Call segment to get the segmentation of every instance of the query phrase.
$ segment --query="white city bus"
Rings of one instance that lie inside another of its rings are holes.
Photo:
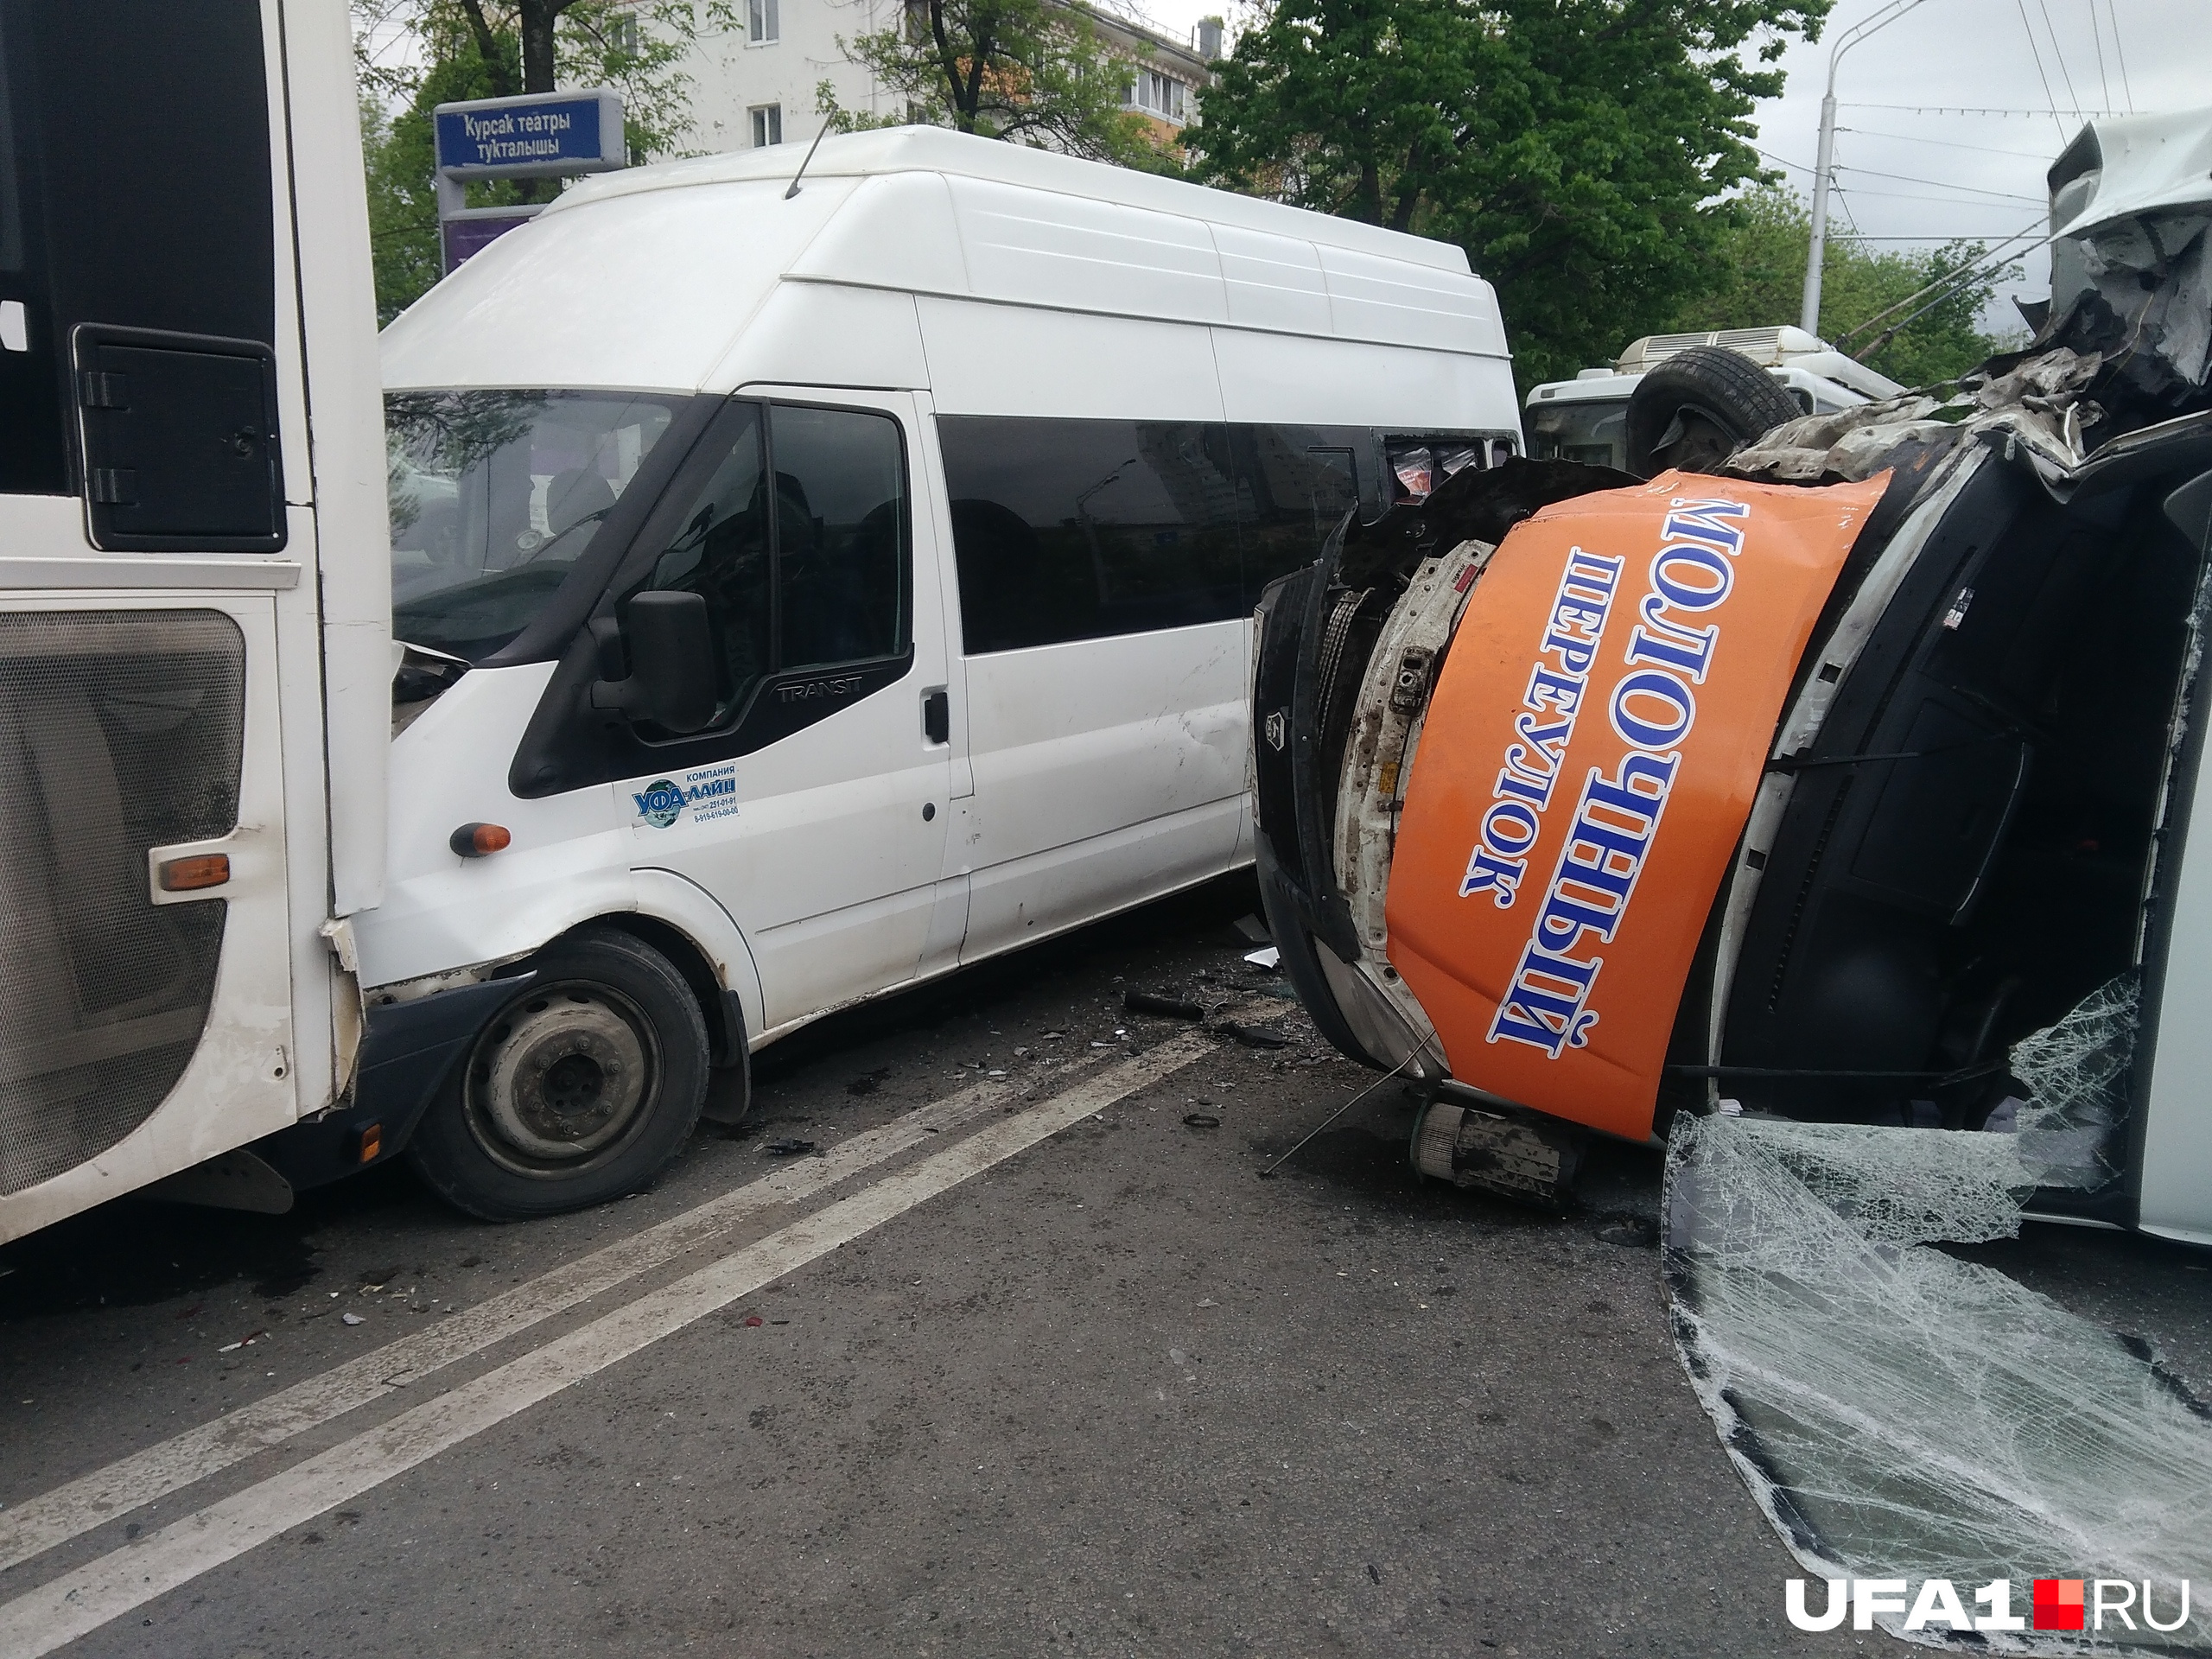
[[[0,0],[0,1241],[183,1171],[188,1193],[282,1207],[257,1162],[220,1155],[329,1107],[346,1088],[362,1031],[348,918],[380,897],[391,664],[385,495],[374,317],[346,8],[334,0]]]

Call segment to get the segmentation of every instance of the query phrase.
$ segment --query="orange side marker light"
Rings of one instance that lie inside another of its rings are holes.
[[[504,826],[483,823],[469,823],[458,827],[449,837],[449,845],[454,853],[465,858],[486,856],[505,849],[512,842],[512,833]]]
[[[162,891],[173,893],[200,890],[226,885],[231,878],[230,861],[226,854],[214,854],[183,857],[163,861],[158,868],[158,881]]]

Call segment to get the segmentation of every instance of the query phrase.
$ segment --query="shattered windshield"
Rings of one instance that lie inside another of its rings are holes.
[[[674,416],[674,400],[631,393],[500,391],[436,391],[388,394],[386,410],[395,636],[404,642],[475,662],[509,643],[529,624],[582,556]]]

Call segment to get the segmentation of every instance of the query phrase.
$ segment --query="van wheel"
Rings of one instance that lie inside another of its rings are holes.
[[[709,1042],[702,1012],[681,974],[652,947],[621,931],[587,927],[556,940],[531,961],[536,976],[489,1020],[413,1136],[408,1153],[429,1185],[457,1208],[487,1219],[525,1218],[588,1206],[642,1189],[664,1170],[685,1142],[700,1115],[708,1078]]]
[[[1694,473],[1714,473],[1736,448],[1805,412],[1779,382],[1742,354],[1723,347],[1698,346],[1675,353],[1643,375],[1630,395],[1625,416],[1627,459],[1630,469],[1644,478],[1671,468]]]

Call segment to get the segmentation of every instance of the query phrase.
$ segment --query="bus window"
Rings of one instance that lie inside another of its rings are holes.
[[[55,6],[39,0],[0,0],[0,493],[67,494],[78,485],[68,454],[75,408],[72,338],[80,324],[275,344],[275,207],[259,0],[111,0],[99,6]],[[131,500],[149,523],[160,519],[167,503]],[[118,495],[137,480],[111,480]],[[193,530],[187,505],[179,529]]]

